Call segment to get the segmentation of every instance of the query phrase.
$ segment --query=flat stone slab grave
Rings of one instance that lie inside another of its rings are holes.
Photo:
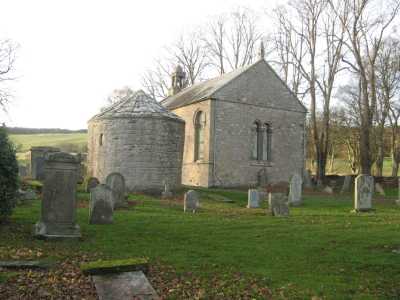
[[[95,285],[99,300],[116,300],[131,299],[152,300],[156,300],[160,299],[153,287],[151,285],[142,271],[136,271],[134,272],[126,272],[114,274],[96,275],[91,277]]]
[[[52,265],[50,264],[42,261],[30,260],[29,261],[23,260],[16,260],[12,261],[0,261],[0,268],[8,268],[27,269],[47,269]]]

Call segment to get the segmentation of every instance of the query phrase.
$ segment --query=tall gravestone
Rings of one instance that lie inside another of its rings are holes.
[[[76,222],[76,209],[77,205],[76,196],[76,187],[78,172],[80,165],[79,158],[70,154],[62,152],[46,154],[44,166],[44,176],[43,195],[41,211],[41,219],[35,226],[35,234],[37,237],[52,238],[73,238],[80,237],[80,229]]]
[[[113,223],[113,206],[112,191],[106,184],[100,184],[90,190],[90,197],[89,220],[89,224],[109,224]]]
[[[355,199],[354,206],[356,212],[359,212],[368,211],[372,209],[372,199],[374,191],[374,178],[373,176],[365,175],[360,175],[356,177],[355,182]]]
[[[60,148],[50,147],[45,147],[39,146],[41,147],[32,147],[30,150],[30,165],[31,169],[30,171],[32,179],[40,180],[44,180],[44,176],[45,160],[46,155],[49,154],[53,153],[60,152]]]
[[[106,184],[112,191],[112,197],[113,201],[114,209],[118,208],[127,207],[127,202],[125,198],[126,187],[125,184],[125,180],[123,176],[119,173],[115,172],[110,174],[109,174],[106,179]]]
[[[189,191],[185,193],[184,198],[184,212],[190,211],[194,213],[195,213],[198,208],[199,204],[199,197],[197,192],[193,190],[189,190]]]
[[[260,197],[259,192],[257,189],[249,189],[248,192],[248,203],[247,208],[259,208]]]
[[[302,177],[298,174],[297,173],[292,176],[290,180],[289,193],[289,204],[294,206],[298,206],[301,205],[302,201],[302,186],[303,182],[302,181]]]

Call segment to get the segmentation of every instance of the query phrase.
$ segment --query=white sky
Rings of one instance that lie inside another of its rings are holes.
[[[8,115],[0,115],[8,126],[79,129],[86,128],[88,119],[104,105],[106,98],[114,89],[129,85],[136,89],[140,88],[140,76],[147,68],[152,67],[154,59],[161,53],[162,47],[179,37],[183,30],[205,23],[211,16],[230,11],[240,6],[249,7],[262,13],[263,9],[274,7],[277,0],[152,0],[111,0],[107,1],[93,0],[0,0],[1,17],[0,22],[0,38],[10,38],[20,44],[16,66],[18,79],[13,85],[15,98],[10,106]]]

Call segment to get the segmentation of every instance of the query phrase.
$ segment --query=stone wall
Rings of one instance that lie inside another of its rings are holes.
[[[211,101],[207,100],[202,102],[179,108],[171,111],[180,117],[185,121],[185,142],[183,154],[182,180],[182,184],[190,186],[198,186],[209,187],[213,181],[211,175],[213,161],[212,158],[212,147],[210,142],[212,134],[211,129],[212,128],[211,121]],[[194,150],[195,128],[194,130],[195,117],[198,111],[202,111],[205,115],[205,121],[206,119],[204,134],[204,159],[200,161],[195,161],[194,156]]]
[[[184,122],[161,117],[139,117],[137,118],[121,118],[93,120],[89,122],[88,153],[88,175],[99,178],[100,182],[104,182],[107,175],[113,172],[121,173],[125,177],[127,189],[131,191],[161,191],[164,187],[163,182],[167,181],[172,189],[178,188],[181,184],[182,160],[184,137]]]
[[[288,181],[291,175],[295,173],[303,174],[305,152],[304,143],[304,123],[305,114],[300,112],[287,111],[240,103],[227,102],[222,100],[216,100],[215,105],[216,117],[215,122],[216,126],[215,131],[215,168],[214,172],[215,180],[214,185],[227,187],[234,186],[247,186],[256,185],[258,180],[257,175],[259,171],[265,168],[266,170],[268,182]],[[252,129],[256,120],[261,122],[270,124],[272,131],[271,161],[260,161],[252,160]]]

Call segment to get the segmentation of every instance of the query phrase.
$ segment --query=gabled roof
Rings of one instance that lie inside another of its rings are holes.
[[[146,116],[155,117],[165,117],[182,121],[178,116],[168,110],[151,97],[141,90],[134,93],[125,97],[108,107],[98,114],[93,117],[90,121],[95,120],[102,119],[119,118],[142,117]]]
[[[228,85],[246,73],[250,70],[259,66],[267,66],[269,78],[266,78],[265,84],[268,85],[268,81],[271,80],[279,81],[280,89],[293,100],[292,105],[296,107],[296,110],[303,112],[307,111],[303,104],[299,101],[297,97],[280,78],[268,63],[264,59],[260,59],[253,64],[239,68],[229,73],[224,74],[221,76],[202,82],[193,85],[172,96],[170,96],[161,101],[162,105],[171,110],[194,103],[209,99],[219,99],[219,92],[223,90]],[[269,98],[267,94],[265,98]]]

